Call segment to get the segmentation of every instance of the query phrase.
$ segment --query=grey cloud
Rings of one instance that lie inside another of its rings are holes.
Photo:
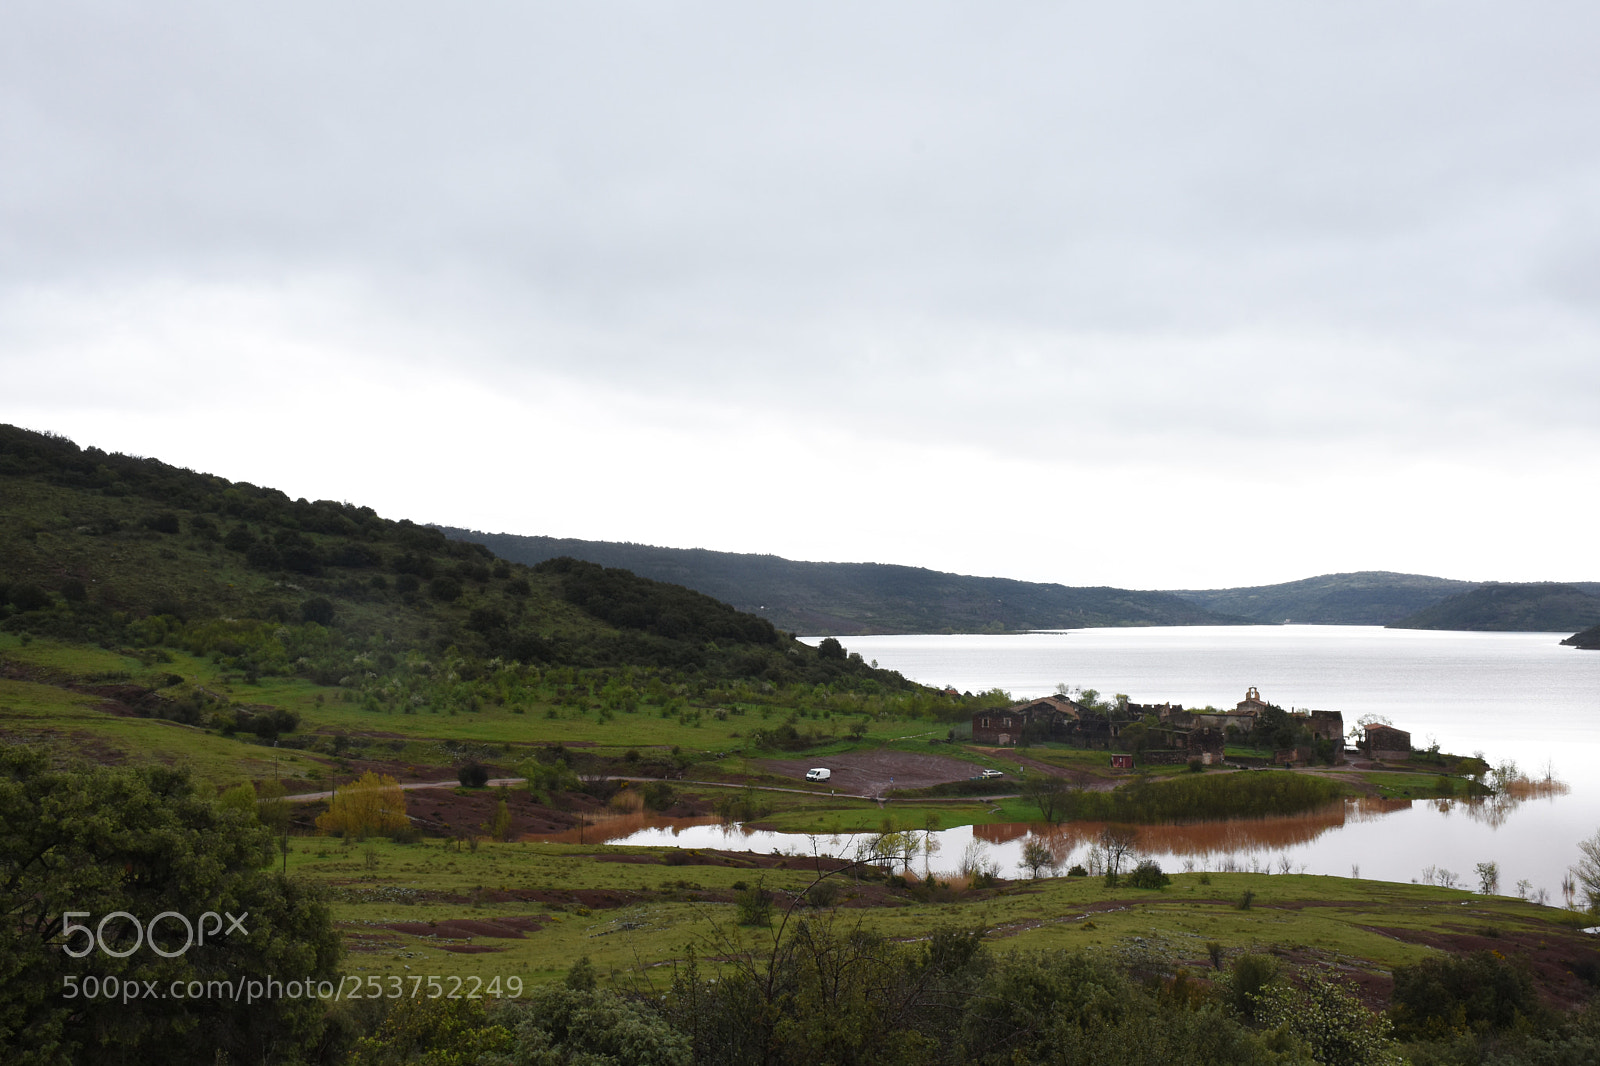
[[[1461,410],[1525,428],[1593,419],[1596,231],[1589,201],[1600,153],[1593,129],[1600,75],[1587,50],[1600,16],[1583,4],[1543,3],[1506,10],[1415,4],[1236,4],[815,6],[786,12],[735,5],[368,5],[31,5],[0,15],[0,140],[10,146],[0,201],[0,286],[131,285],[147,279],[268,286],[317,271],[355,279],[377,302],[364,312],[457,338],[440,362],[555,371],[643,392],[685,391],[906,433],[929,432],[924,412],[975,398],[988,404],[953,430],[995,443],[1012,420],[1003,403],[1070,406],[1097,427],[1181,423],[1226,434],[1237,406],[1287,438],[1394,435],[1397,411],[1454,434]]]

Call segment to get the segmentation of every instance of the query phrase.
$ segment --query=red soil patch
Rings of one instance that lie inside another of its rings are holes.
[[[1459,956],[1479,951],[1491,951],[1509,960],[1522,962],[1527,966],[1535,985],[1550,1004],[1564,1010],[1574,1009],[1588,1001],[1595,989],[1578,974],[1600,974],[1600,947],[1594,937],[1572,930],[1557,930],[1545,925],[1527,930],[1503,924],[1491,930],[1458,926],[1459,932],[1437,932],[1398,928],[1364,927],[1369,930],[1408,943],[1421,944]]]

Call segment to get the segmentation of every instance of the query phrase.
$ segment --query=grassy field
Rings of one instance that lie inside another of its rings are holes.
[[[693,946],[702,959],[770,944],[771,930],[738,927],[736,896],[757,882],[781,894],[798,892],[817,878],[816,863],[808,857],[763,858],[715,853],[535,843],[488,843],[469,851],[438,843],[343,845],[296,841],[289,868],[327,884],[335,895],[334,913],[350,949],[350,973],[520,976],[529,981],[550,980],[583,954],[622,981],[660,981]],[[1211,943],[1224,955],[1264,950],[1381,979],[1394,965],[1418,961],[1440,943],[1477,938],[1512,950],[1574,957],[1591,953],[1570,913],[1513,899],[1421,886],[1317,876],[1213,873],[1177,875],[1165,890],[1109,889],[1100,878],[1059,878],[1005,883],[988,890],[898,888],[841,874],[836,910],[802,907],[796,914],[862,925],[895,939],[916,940],[941,927],[980,928],[999,951],[1066,947],[1110,951],[1135,946],[1197,971],[1208,968]],[[521,935],[488,935],[505,922],[522,925]],[[1249,909],[1239,908],[1246,891],[1254,894]]]
[[[546,704],[514,708],[489,704],[476,711],[444,712],[428,707],[411,714],[369,710],[349,701],[349,692],[301,679],[269,676],[250,683],[205,658],[163,648],[159,658],[0,633],[0,657],[41,678],[40,682],[0,678],[0,720],[21,737],[30,730],[41,739],[45,719],[103,753],[125,759],[144,757],[188,764],[199,777],[218,786],[274,776],[272,756],[251,738],[226,738],[209,729],[97,710],[102,700],[81,690],[118,682],[160,688],[175,674],[182,683],[164,690],[179,694],[199,688],[240,704],[283,708],[300,715],[300,727],[280,745],[284,750],[311,742],[312,749],[285,756],[284,774],[316,782],[327,775],[333,737],[381,742],[384,756],[410,762],[446,764],[451,760],[437,742],[497,746],[508,765],[524,757],[528,748],[555,743],[582,746],[602,756],[619,756],[629,750],[678,748],[696,758],[695,773],[716,778],[719,774],[794,786],[795,781],[766,774],[755,761],[776,753],[748,748],[750,731],[783,720],[772,708],[698,708],[700,715],[670,714],[645,702],[634,712],[599,713]],[[997,764],[992,757],[954,745],[929,746],[925,740],[904,740],[909,729],[929,733],[926,721],[907,722],[891,716],[867,721],[861,741],[844,736],[857,720],[800,716],[800,726],[839,733],[839,739],[807,750],[806,757],[818,759],[864,746],[888,746],[964,759],[978,768]]]

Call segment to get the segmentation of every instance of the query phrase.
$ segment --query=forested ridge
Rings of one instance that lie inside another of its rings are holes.
[[[1412,619],[1445,618],[1439,628],[1561,631],[1572,606],[1547,599],[1529,609],[1500,599],[1503,610],[1455,612],[1452,597],[1498,586],[1471,581],[1382,571],[1329,574],[1275,585],[1201,590],[1140,591],[1107,587],[1077,587],[993,577],[976,577],[883,563],[808,562],[766,555],[476,531],[441,525],[448,536],[488,546],[501,558],[532,564],[566,555],[694,588],[796,632],[819,634],[991,632],[1148,625],[1291,624],[1412,626]],[[1576,596],[1600,597],[1600,582],[1568,583]],[[1446,613],[1419,614],[1437,606]]]
[[[960,575],[895,564],[797,561],[776,556],[483,532],[440,526],[449,536],[487,545],[503,558],[532,564],[560,556],[571,556],[695,588],[795,632],[817,634],[993,632],[1114,626],[1238,624],[1242,619],[1210,610],[1168,593],[1101,587],[1076,587],[1003,578]]]
[[[1600,623],[1600,598],[1578,585],[1550,582],[1532,583],[1490,583],[1450,597],[1391,624],[1393,628],[1494,631],[1569,632]]]
[[[153,459],[81,448],[63,437],[0,426],[0,628],[108,646],[149,646],[172,640],[198,654],[214,654],[246,675],[288,674],[332,685],[344,679],[371,680],[402,668],[408,658],[449,656],[466,664],[496,662],[586,670],[645,669],[704,679],[908,690],[915,687],[898,674],[873,668],[856,657],[826,657],[761,619],[687,589],[574,559],[552,559],[534,568],[498,559],[484,546],[450,539],[437,529],[383,518],[370,508],[343,501],[292,499],[280,491],[175,467]],[[482,670],[468,664],[457,676]]]

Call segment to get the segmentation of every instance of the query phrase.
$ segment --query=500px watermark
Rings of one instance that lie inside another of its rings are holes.
[[[204,911],[194,923],[187,916],[175,911],[165,911],[142,924],[138,918],[126,911],[115,911],[102,916],[96,926],[77,923],[75,919],[92,917],[91,912],[63,912],[62,951],[74,958],[84,958],[98,947],[103,954],[116,958],[126,958],[145,946],[164,958],[178,958],[195,945],[204,945],[209,934],[214,940],[218,934],[225,937],[235,932],[248,936],[248,930],[244,925],[248,912],[235,916],[230,912]],[[115,920],[123,920],[131,924],[135,936],[132,946],[119,951],[108,945],[118,942],[115,936],[108,938],[106,934],[107,925]],[[166,921],[168,934],[175,933],[179,922],[186,935],[182,947],[171,950],[156,941],[157,926]],[[79,950],[75,950],[71,940],[81,932],[86,939]]]
[[[482,978],[478,976],[392,975],[387,977],[346,975],[335,980],[306,978],[281,981],[277,977],[175,980],[164,986],[154,980],[92,975],[86,976],[69,975],[63,978],[63,999],[101,999],[128,1003],[140,1000],[172,1000],[224,999],[250,1004],[273,999],[305,999],[342,1000],[387,998],[476,999],[522,996],[524,984],[520,976]]]

